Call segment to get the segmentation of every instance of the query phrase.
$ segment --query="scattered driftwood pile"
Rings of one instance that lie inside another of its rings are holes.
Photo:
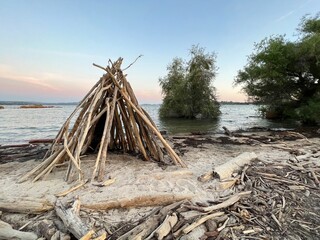
[[[224,130],[226,136],[216,136],[203,134],[199,134],[188,136],[175,136],[170,139],[174,144],[174,148],[182,155],[186,153],[188,147],[201,148],[206,148],[203,144],[226,144],[239,145],[262,146],[267,146],[271,144],[276,147],[275,144],[280,143],[284,141],[288,141],[305,140],[306,142],[313,143],[305,135],[298,132],[290,131],[274,131],[252,132],[232,132],[225,128]],[[316,129],[310,134],[310,138],[320,136]]]
[[[13,145],[8,145],[0,146],[0,164],[2,164],[14,161],[19,162],[23,162],[31,160],[38,160],[43,159],[43,158],[48,150],[48,145],[42,143],[40,144],[35,144],[27,143],[29,144]]]
[[[110,222],[105,210],[97,208],[90,209],[83,205],[78,198],[68,203],[62,203],[59,198],[47,212],[35,216],[25,224],[18,227],[22,230],[29,229],[48,239],[62,239],[66,240],[73,236],[79,239],[204,239],[319,239],[320,235],[320,181],[320,168],[318,163],[320,156],[320,148],[315,148],[311,146],[304,150],[293,149],[289,160],[254,160],[240,169],[235,173],[219,177],[218,185],[221,193],[219,198],[196,202],[188,200],[177,201],[164,207],[156,207],[150,214],[131,222],[122,223],[115,225]],[[254,154],[243,154],[236,157],[244,162],[254,158]],[[25,234],[11,229],[7,224],[0,224],[8,233],[17,234]],[[215,179],[209,178],[204,180],[199,177],[200,182],[217,183]],[[219,166],[214,171],[219,172]]]
[[[223,189],[232,188],[235,194],[211,201],[193,203],[186,201],[172,204],[163,208],[156,209],[151,215],[136,222],[121,227],[114,232],[108,231],[109,239],[212,239],[319,239],[320,235],[320,201],[320,185],[319,181],[320,173],[319,165],[315,165],[312,159],[319,159],[320,149],[313,152],[293,157],[289,162],[264,162],[258,161],[246,166],[234,177],[224,181]]]
[[[65,179],[67,181],[73,176],[77,175],[80,181],[84,180],[83,172],[81,168],[81,156],[89,152],[97,152],[97,156],[94,168],[92,172],[91,181],[97,177],[99,181],[103,181],[105,174],[105,167],[108,150],[114,150],[136,154],[141,154],[144,160],[148,160],[152,159],[160,162],[164,162],[164,152],[167,152],[174,164],[185,166],[183,162],[164,139],[147,113],[140,107],[132,89],[121,69],[122,57],[115,62],[109,61],[109,65],[106,68],[93,64],[106,72],[83,99],[63,125],[49,151],[45,160],[38,166],[23,177],[22,176],[21,182],[31,177],[35,181],[49,173],[59,164],[68,161],[68,167]],[[71,128],[71,121],[75,117],[76,119],[74,124]]]
[[[276,142],[281,141],[294,141],[300,139],[304,139],[307,141],[309,141],[307,137],[304,135],[296,131],[290,131],[286,130],[282,131],[280,130],[270,131],[272,130],[266,131],[261,131],[264,132],[268,132],[268,134],[267,135],[263,134],[263,135],[257,133],[251,132],[249,134],[244,132],[233,132],[228,129],[224,127],[223,126],[224,134],[228,136],[229,137],[220,137],[221,142],[227,143],[240,144],[247,144],[252,145],[263,144],[267,144]],[[309,129],[309,132],[304,132],[311,137],[318,136],[319,136],[318,130],[316,129]],[[261,132],[260,128],[253,128],[252,131],[259,131],[259,129],[261,134]]]

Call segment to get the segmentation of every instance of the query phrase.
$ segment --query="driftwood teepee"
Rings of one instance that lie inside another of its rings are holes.
[[[131,87],[121,69],[122,57],[115,62],[109,61],[109,65],[105,68],[94,64],[96,66],[106,71],[106,72],[87,94],[63,125],[50,149],[47,154],[45,160],[35,168],[21,178],[21,182],[31,177],[35,181],[47,174],[58,164],[68,161],[68,167],[66,175],[66,180],[68,180],[72,172],[78,174],[79,180],[83,179],[83,172],[81,168],[81,156],[86,153],[91,152],[97,152],[97,157],[93,170],[91,180],[98,177],[99,182],[103,180],[105,173],[105,165],[108,150],[120,150],[124,152],[140,153],[145,160],[153,159],[157,161],[163,161],[163,155],[165,151],[172,160],[174,164],[185,165],[164,139],[147,113],[140,107]],[[70,128],[70,122],[76,116],[75,124]]]

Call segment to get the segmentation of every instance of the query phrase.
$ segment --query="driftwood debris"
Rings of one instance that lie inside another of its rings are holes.
[[[308,148],[296,150],[289,158],[277,159],[262,158],[251,162],[238,170],[236,177],[219,181],[224,185],[222,195],[209,199],[197,199],[197,203],[190,200],[178,202],[178,198],[167,196],[170,202],[159,200],[165,196],[160,196],[158,200],[151,195],[140,198],[123,199],[114,206],[127,207],[139,207],[143,202],[148,204],[157,202],[162,205],[171,204],[167,206],[157,207],[149,214],[141,212],[142,217],[121,224],[110,221],[110,216],[105,209],[109,209],[110,205],[96,205],[90,209],[82,203],[81,207],[79,197],[73,204],[61,206],[63,214],[59,213],[59,202],[55,207],[55,211],[50,211],[51,214],[49,218],[41,214],[41,220],[34,217],[22,226],[13,226],[24,231],[34,231],[39,236],[45,236],[52,239],[68,239],[68,233],[73,239],[73,236],[85,236],[89,239],[201,239],[281,239],[285,238],[292,239],[320,239],[320,218],[318,213],[319,205],[320,188],[319,184],[320,170],[318,160],[320,156],[320,146],[310,146]],[[42,229],[39,234],[33,227],[38,220],[43,222],[39,225]],[[15,201],[6,201],[5,206],[13,205],[18,202],[16,198]],[[62,223],[60,219],[51,220],[51,216],[69,220]],[[154,177],[161,179],[167,177],[160,174]],[[11,212],[15,212],[17,208],[11,207]],[[51,221],[55,222],[55,227],[52,227]],[[28,212],[23,209],[18,212]],[[78,228],[87,230],[81,232]],[[218,182],[217,178],[213,183]],[[183,175],[188,174],[183,171]]]
[[[246,192],[244,193],[240,193],[235,196],[232,196],[219,204],[208,206],[213,209],[203,214],[203,209],[198,209],[197,206],[192,203],[185,200],[181,202],[174,203],[159,209],[147,217],[141,222],[121,236],[121,230],[116,232],[110,236],[110,239],[118,239],[122,240],[127,239],[177,239],[191,232],[209,220],[214,220],[219,223],[228,219],[227,214],[224,209],[234,204],[242,198],[246,196],[250,193]],[[189,214],[187,213],[196,211],[189,209],[196,209],[201,212]],[[190,216],[192,217],[185,217]]]
[[[171,230],[175,225],[178,221],[178,218],[176,213],[172,213],[171,215],[167,215],[166,219],[163,222],[159,227],[155,230],[154,235],[157,239],[161,239],[161,240],[170,233]]]
[[[2,164],[12,162],[23,162],[31,160],[39,160],[43,158],[48,150],[48,146],[45,144],[32,144],[28,143],[30,144],[26,144],[8,145],[0,146],[0,164]]]
[[[91,152],[96,152],[97,156],[91,178],[92,180],[96,178],[100,181],[104,179],[107,154],[108,150],[114,150],[131,153],[140,154],[144,160],[148,160],[152,159],[160,162],[164,161],[164,153],[168,154],[173,163],[185,167],[185,164],[174,151],[158,131],[155,124],[146,112],[140,107],[132,89],[125,75],[121,69],[122,57],[114,62],[109,61],[109,65],[105,68],[95,64],[93,65],[107,71],[92,88],[79,104],[74,111],[66,121],[57,135],[47,154],[46,159],[39,165],[20,179],[21,182],[31,177],[36,181],[53,170],[57,164],[68,161],[68,168],[65,179],[67,180],[74,175],[78,176],[79,180],[83,180],[84,175],[81,164],[81,156],[86,153]],[[70,126],[72,118],[76,118],[74,125]]]
[[[38,239],[37,235],[34,233],[30,232],[26,232],[20,231],[13,229],[11,225],[7,223],[0,220],[0,240],[6,240],[10,239],[21,240],[34,240]]]
[[[26,213],[37,214],[48,211],[53,209],[53,204],[48,200],[43,198],[41,199],[26,197],[19,197],[11,198],[13,197],[0,196],[0,210],[8,212],[21,213]]]
[[[177,202],[183,200],[190,199],[195,196],[192,194],[180,194],[168,193],[166,194],[158,194],[141,196],[130,198],[123,198],[111,200],[107,200],[102,202],[98,202],[88,203],[82,205],[84,208],[100,210],[105,210],[119,208],[141,207],[154,206],[158,206],[165,205]]]
[[[85,224],[83,222],[73,208],[67,208],[62,204],[60,200],[57,200],[55,207],[56,214],[58,215],[65,225],[70,232],[78,239],[79,239],[84,236],[88,231],[89,233],[90,228]]]
[[[233,173],[241,169],[244,165],[248,164],[252,161],[256,159],[257,159],[257,155],[253,152],[249,153],[250,152],[244,152],[238,156],[234,158],[233,158],[225,163],[216,167],[214,170],[214,175],[218,176],[220,180],[225,179],[231,177],[232,173]]]
[[[146,239],[149,237],[153,237],[158,227],[159,223],[161,223],[165,220],[168,213],[172,211],[180,206],[182,202],[178,202],[174,203],[154,211],[154,213],[150,215],[142,222],[130,230],[121,235],[121,232],[115,232],[111,237],[111,239],[125,240],[126,239],[135,239],[133,238],[140,239]]]
[[[232,173],[236,172],[241,169],[244,165],[248,164],[252,161],[256,159],[257,159],[257,155],[253,152],[249,153],[250,152],[244,152],[236,157],[231,159],[223,164],[218,166],[213,169],[215,170],[206,173],[198,177],[198,180],[202,182],[206,182],[214,178],[214,177],[218,177],[221,180],[227,179],[231,177]]]
[[[320,169],[310,160],[303,158],[302,162],[263,162],[256,160],[238,170],[238,178],[227,186],[233,189],[234,193],[223,199],[198,203],[185,201],[171,208],[159,217],[159,210],[151,215],[127,232],[132,234],[124,234],[122,239],[166,239],[195,239],[217,239],[280,239],[286,236],[293,239],[316,239],[320,237],[319,215],[316,211],[319,207],[319,203],[316,199],[320,196],[320,188],[314,176],[319,176]],[[163,227],[167,236],[154,234]],[[313,150],[311,158],[319,155]],[[117,236],[112,234],[109,239],[117,239]],[[172,224],[167,224],[171,218],[175,219]]]

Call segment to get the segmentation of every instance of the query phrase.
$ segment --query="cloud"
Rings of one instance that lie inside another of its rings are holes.
[[[21,82],[36,86],[38,86],[52,90],[56,91],[60,89],[49,83],[48,80],[53,79],[54,79],[54,74],[46,73],[39,74],[43,76],[40,76],[24,75],[16,73],[10,65],[0,64],[0,77],[3,79],[12,80],[17,82]]]
[[[309,0],[305,2],[304,2],[301,4],[295,9],[289,12],[278,18],[274,21],[276,23],[282,21],[287,18],[293,14],[297,11],[301,9],[305,6],[309,4],[309,3],[313,1],[314,0]]]
[[[12,66],[0,63],[0,97],[3,101],[7,99],[13,100],[17,99],[47,101],[77,101],[83,97],[90,88],[89,84],[78,76],[69,76],[52,72],[38,72],[26,74],[20,73]],[[75,84],[76,80],[79,84]]]
[[[48,50],[44,50],[29,48],[23,48],[24,50],[33,52],[42,54],[55,55],[61,57],[65,57],[82,58],[99,59],[104,58],[104,57],[96,55],[89,54],[81,52],[70,52],[66,51]]]
[[[274,22],[278,22],[282,21],[291,15],[296,11],[293,10],[289,12],[275,20]]]

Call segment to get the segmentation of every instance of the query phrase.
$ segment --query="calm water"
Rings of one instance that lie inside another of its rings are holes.
[[[57,106],[57,108],[35,109],[19,109],[18,106],[5,106],[5,109],[0,110],[0,145],[9,144],[24,143],[31,139],[48,138],[54,138],[62,125],[67,118],[75,108],[75,105],[69,105],[67,106]],[[226,126],[229,130],[246,129],[253,127],[282,128],[289,128],[293,125],[286,123],[287,124],[273,122],[260,118],[257,111],[257,106],[253,105],[233,105],[223,104],[220,109],[222,113],[220,119],[215,121],[201,120],[160,120],[158,116],[158,110],[161,105],[142,105],[144,109],[148,112],[160,130],[164,130],[175,134],[179,133],[198,132],[223,132],[222,126]]]

